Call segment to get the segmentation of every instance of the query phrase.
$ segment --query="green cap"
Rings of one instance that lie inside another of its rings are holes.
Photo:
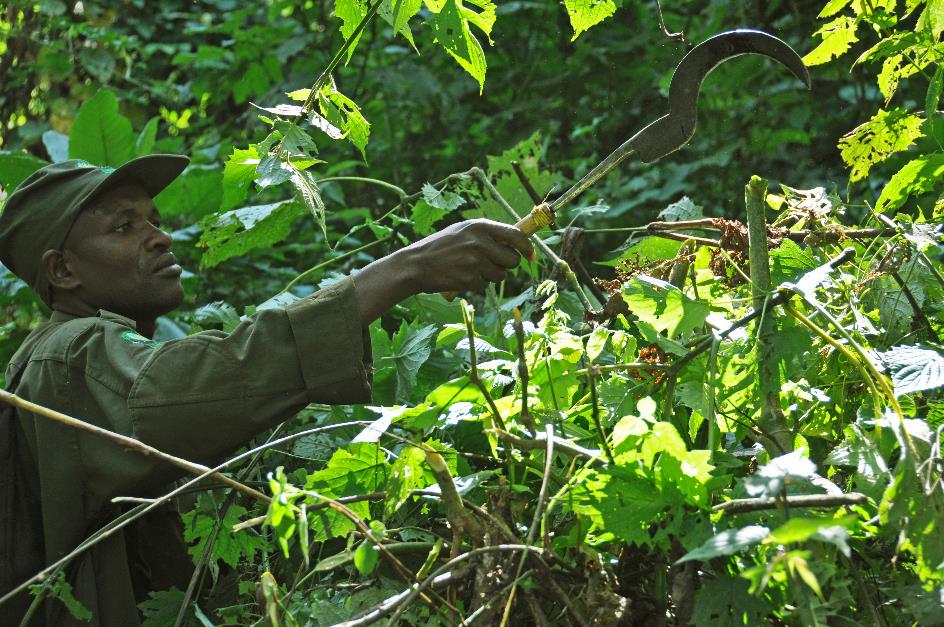
[[[50,291],[42,261],[42,257],[46,250],[61,249],[78,215],[98,194],[124,183],[137,183],[153,198],[170,184],[189,164],[187,156],[156,154],[132,159],[118,168],[96,166],[81,160],[70,160],[50,165],[40,169],[24,180],[8,198],[0,215],[0,261],[35,290],[46,304],[51,304]]]

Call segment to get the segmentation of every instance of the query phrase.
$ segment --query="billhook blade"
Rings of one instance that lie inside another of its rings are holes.
[[[683,57],[674,74],[669,87],[669,113],[651,123],[621,145],[571,188],[546,207],[552,213],[565,205],[601,178],[631,154],[636,154],[644,163],[650,163],[683,147],[692,137],[696,126],[698,98],[701,84],[711,71],[725,61],[746,54],[760,54],[780,62],[810,89],[810,76],[801,58],[784,40],[758,30],[739,29],[716,35],[697,45]]]

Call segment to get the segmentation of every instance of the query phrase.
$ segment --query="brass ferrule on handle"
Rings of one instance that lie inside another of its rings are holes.
[[[549,204],[545,202],[535,206],[528,215],[518,221],[514,226],[530,237],[553,222],[554,216],[553,210]],[[440,293],[446,300],[451,301],[457,297],[457,291]]]

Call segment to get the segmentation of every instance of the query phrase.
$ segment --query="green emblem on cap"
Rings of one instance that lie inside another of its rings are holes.
[[[106,174],[110,174],[115,171],[115,168],[106,166],[104,166],[97,169]]]
[[[126,331],[121,334],[121,338],[126,341],[135,344],[141,345],[150,348],[155,348],[159,346],[160,342],[147,338],[133,331]]]

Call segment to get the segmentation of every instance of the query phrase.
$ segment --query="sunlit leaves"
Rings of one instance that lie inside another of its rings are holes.
[[[254,145],[244,149],[234,148],[233,152],[225,162],[223,177],[223,188],[222,203],[220,209],[224,211],[234,208],[244,201],[248,193],[250,185],[256,177],[256,170],[261,157]]]
[[[69,157],[73,159],[82,159],[95,165],[117,167],[134,157],[135,138],[130,121],[118,112],[118,99],[112,91],[100,90],[81,107],[70,132],[69,145]]]
[[[703,323],[709,311],[708,303],[702,301],[691,299],[678,288],[667,282],[645,276],[638,276],[623,286],[622,294],[630,311],[643,321],[649,323],[658,331],[665,331],[671,337],[684,336]]]
[[[677,561],[677,563],[693,560],[706,560],[720,556],[730,555],[761,542],[769,535],[770,531],[767,527],[759,525],[751,525],[738,529],[729,529],[718,534],[699,547],[689,552]]]
[[[855,18],[848,16],[841,16],[820,28],[815,34],[821,38],[822,42],[802,59],[807,66],[813,66],[825,63],[846,53],[853,43],[859,40],[856,34],[858,22]]]
[[[617,6],[614,0],[563,0],[574,32],[573,41],[583,32],[613,15],[616,10]]]
[[[885,160],[893,153],[905,150],[917,139],[922,136],[921,127],[923,121],[917,114],[910,114],[900,109],[880,110],[868,121],[857,127],[839,139],[839,146],[843,160],[850,168],[850,181],[864,180],[872,166]]]
[[[912,160],[893,176],[882,192],[876,204],[876,211],[882,213],[890,212],[899,208],[912,196],[927,192],[935,188],[939,183],[944,173],[944,153],[935,153]]]
[[[419,328],[412,328],[404,322],[393,339],[391,355],[385,358],[392,360],[396,367],[397,385],[397,399],[407,399],[416,381],[417,372],[429,357],[438,332],[438,327],[431,325]]]
[[[464,0],[470,4],[477,5],[482,10],[478,11],[463,4],[463,0],[427,0],[426,5],[434,14],[428,22],[439,44],[479,83],[480,93],[483,89],[486,70],[486,61],[484,52],[478,39],[469,26],[474,25],[488,37],[495,20],[495,5],[489,0]]]
[[[816,471],[816,465],[804,455],[804,451],[798,450],[773,459],[767,464],[761,467],[752,475],[745,479],[744,486],[748,494],[755,497],[771,497],[779,495],[787,483],[800,481],[805,483]]]
[[[248,510],[236,504],[230,506],[221,520],[218,520],[216,508],[210,499],[204,498],[200,500],[203,506],[182,515],[184,526],[184,538],[190,545],[188,552],[197,564],[208,542],[213,541],[211,556],[212,561],[221,560],[230,566],[235,568],[241,559],[251,560],[265,544],[264,538],[249,530],[237,532],[233,530],[233,526],[242,521]]]
[[[917,346],[895,346],[890,350],[879,354],[882,361],[890,371],[894,385],[895,395],[902,395],[925,391],[944,386],[944,356],[941,351],[924,348]]]

